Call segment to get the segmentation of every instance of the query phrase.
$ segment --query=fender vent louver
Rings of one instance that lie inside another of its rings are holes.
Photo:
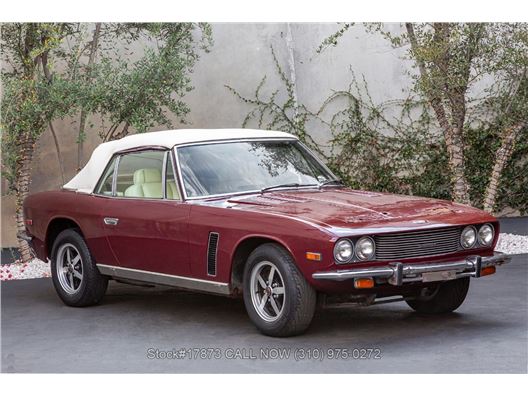
[[[215,232],[210,232],[209,235],[208,245],[207,258],[207,274],[210,276],[216,276],[217,266],[217,253],[219,237],[219,234]]]

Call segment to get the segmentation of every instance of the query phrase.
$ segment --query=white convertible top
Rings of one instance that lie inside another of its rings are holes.
[[[100,144],[94,151],[90,159],[82,170],[66,184],[62,188],[76,191],[80,193],[92,193],[100,177],[109,161],[115,153],[126,150],[142,147],[154,146],[159,147],[172,148],[177,145],[218,140],[268,138],[295,138],[295,136],[284,132],[247,129],[182,129],[136,134],[128,136],[121,139]]]

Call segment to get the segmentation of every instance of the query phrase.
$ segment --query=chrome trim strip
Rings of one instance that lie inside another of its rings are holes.
[[[118,151],[113,154],[117,154],[121,155],[144,151],[166,151],[170,149],[169,147],[163,146],[143,145],[145,146],[138,146]]]
[[[413,265],[413,264],[392,263],[386,266],[382,266],[323,272],[317,272],[312,274],[312,278],[318,280],[329,280],[340,281],[362,277],[371,277],[388,280],[390,284],[399,285],[406,282],[421,281],[420,275],[427,272],[431,272],[454,271],[458,273],[456,277],[465,277],[467,276],[480,277],[480,269],[489,266],[507,264],[512,257],[501,252],[495,252],[493,256],[488,257],[474,256],[469,256],[465,259],[441,263],[426,263]]]
[[[167,183],[166,176],[167,158],[169,150],[168,152],[168,150],[164,152],[164,155],[162,163],[162,199],[167,199],[166,191],[166,187]]]
[[[180,184],[181,182],[178,176],[178,171],[176,167],[177,166],[175,151],[173,147],[169,152],[171,165],[173,170],[173,174],[177,190],[179,195],[179,199],[174,199],[172,200],[183,202],[184,198],[182,191],[183,191],[183,186]]]
[[[119,165],[121,158],[122,155],[118,155],[115,162],[114,167],[114,169],[112,177],[112,192],[111,196],[114,197],[118,196],[117,195],[117,174]]]
[[[225,283],[173,275],[161,273],[121,267],[102,264],[97,264],[98,269],[102,274],[114,277],[140,281],[150,283],[170,286],[187,289],[217,294],[228,295],[230,294],[229,284]]]

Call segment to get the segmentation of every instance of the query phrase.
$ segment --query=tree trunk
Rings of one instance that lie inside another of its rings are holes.
[[[17,170],[15,182],[16,196],[16,227],[17,233],[25,231],[25,226],[23,210],[23,201],[28,196],[31,177],[31,165],[34,147],[34,139],[30,137],[25,136],[21,144],[19,154],[19,158],[17,161]],[[22,260],[26,262],[32,259],[33,255],[28,243],[26,241],[19,238],[18,241],[18,247]]]
[[[87,111],[84,109],[81,110],[79,128],[77,141],[78,147],[77,170],[78,172],[82,168],[83,160],[83,145],[85,137],[85,130],[87,118]],[[101,23],[96,23],[90,48],[90,52],[87,67],[87,80],[89,81],[91,78],[91,71],[96,57],[97,51],[101,28]]]
[[[49,122],[49,126],[54,142],[56,150],[58,160],[59,164],[59,168],[61,176],[62,184],[63,186],[65,183],[65,177],[64,164],[61,152],[60,147],[56,133],[53,126],[52,122]]]
[[[470,205],[468,182],[465,173],[465,162],[462,138],[462,132],[459,128],[451,129],[451,137],[448,131],[444,130],[444,134],[448,153],[450,170],[451,173],[452,195],[454,201],[463,204]]]
[[[514,148],[516,139],[518,134],[526,124],[524,123],[517,124],[505,129],[502,135],[501,141],[501,145],[497,151],[494,165],[486,191],[484,201],[483,207],[485,211],[492,213],[495,207],[498,188],[504,167],[510,158]]]
[[[456,116],[455,127],[450,123],[441,99],[434,89],[428,88],[425,93],[443,132],[444,137],[448,154],[448,160],[451,177],[452,194],[452,199],[456,202],[464,204],[470,204],[468,185],[465,175],[465,165],[462,135],[463,125],[465,117],[465,101],[464,108],[459,108]],[[411,48],[418,66],[421,78],[426,87],[432,84],[426,65],[419,56],[419,44],[415,34],[412,22],[405,24]],[[447,35],[447,31],[441,31],[439,35]],[[442,39],[442,36],[437,39]]]

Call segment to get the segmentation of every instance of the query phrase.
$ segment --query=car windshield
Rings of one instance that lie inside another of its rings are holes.
[[[177,150],[183,182],[187,197],[192,198],[236,193],[260,191],[268,188],[315,186],[335,178],[318,160],[297,141],[293,140],[281,141],[253,141],[212,143],[180,147]]]

